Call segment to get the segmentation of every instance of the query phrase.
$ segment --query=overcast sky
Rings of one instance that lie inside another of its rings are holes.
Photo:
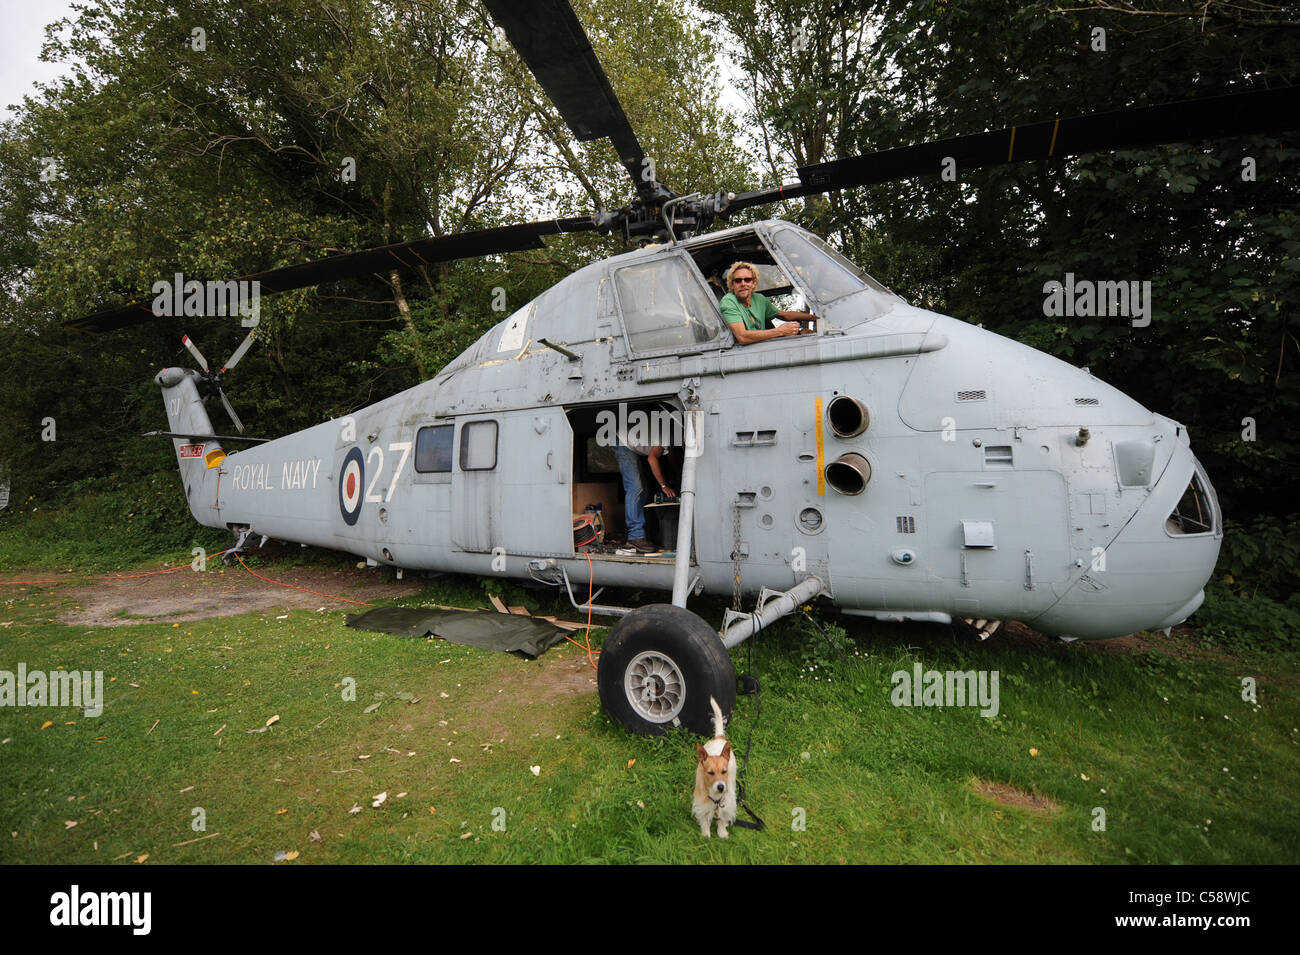
[[[59,67],[39,61],[39,56],[46,24],[71,14],[71,0],[0,0],[0,69],[0,108],[22,101],[23,96],[34,91],[34,82],[47,82],[56,78],[62,71]],[[7,117],[7,111],[0,111]]]

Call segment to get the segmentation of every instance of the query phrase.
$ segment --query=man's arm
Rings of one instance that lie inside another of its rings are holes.
[[[778,318],[784,321],[795,322],[801,325],[811,325],[818,317],[808,312],[794,311],[780,311],[769,301],[767,301],[767,319]]]
[[[790,322],[794,322],[801,326],[805,324],[809,325],[816,320],[816,316],[806,312],[790,311],[782,311],[777,309],[770,299],[763,298],[764,314],[764,322],[779,320]],[[805,331],[800,328],[797,333],[801,334]],[[811,332],[811,327],[806,331]]]
[[[651,448],[648,458],[649,466],[656,481],[665,495],[673,498],[677,497],[676,492],[666,484],[666,479],[661,464],[660,459],[664,452],[664,447],[656,445]]]
[[[728,325],[739,344],[746,344],[798,334],[801,326],[793,322],[773,329],[751,330],[746,328],[743,322],[733,322]]]

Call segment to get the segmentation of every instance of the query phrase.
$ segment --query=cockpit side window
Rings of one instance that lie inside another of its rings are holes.
[[[1216,494],[1198,460],[1195,470],[1180,500],[1166,520],[1166,532],[1172,536],[1222,533],[1222,518]]]
[[[787,258],[802,284],[820,301],[825,304],[867,288],[891,297],[897,298],[889,289],[869,276],[850,261],[817,237],[789,228],[776,230],[771,240]]]
[[[679,255],[655,258],[617,270],[615,277],[620,309],[633,353],[688,349],[696,350],[718,338],[722,330],[716,304],[702,286],[699,276]]]

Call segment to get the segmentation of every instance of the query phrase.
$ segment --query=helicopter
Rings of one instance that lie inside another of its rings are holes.
[[[236,533],[235,551],[269,538],[341,550],[393,568],[528,578],[563,590],[577,610],[617,617],[599,657],[598,688],[606,713],[632,733],[658,734],[679,725],[709,733],[712,697],[730,714],[737,686],[728,650],[819,596],[847,614],[889,621],[977,621],[982,638],[1010,619],[1061,639],[1103,639],[1180,624],[1200,606],[1222,542],[1224,514],[1184,426],[1145,407],[1087,372],[993,332],[910,304],[809,231],[779,218],[715,229],[737,210],[817,193],[938,172],[949,158],[964,169],[1160,143],[1241,135],[1300,126],[1296,89],[1272,89],[1020,126],[822,163],[799,171],[799,182],[752,192],[678,195],[646,173],[645,156],[577,17],[565,0],[484,3],[579,140],[610,139],[634,184],[637,198],[617,211],[416,240],[244,277],[269,293],[419,264],[543,247],[546,235],[596,230],[641,246],[581,268],[506,318],[428,381],[345,416],[234,452],[244,430],[220,385],[257,336],[255,329],[216,372],[191,340],[184,341],[203,371],[172,366],[157,375],[188,507],[198,523]],[[638,428],[681,458],[678,493],[660,502],[662,554],[592,549],[576,533],[595,509],[609,528],[621,523],[624,497],[611,449]],[[762,295],[816,314],[815,331],[742,346],[720,313],[717,277],[736,261],[750,264]],[[687,609],[688,597],[705,592],[755,600],[753,611],[728,610],[717,628]],[[671,603],[632,608],[597,604],[597,585],[671,591]],[[155,314],[139,301],[69,323],[83,329],[111,330]],[[240,434],[216,434],[203,391],[217,393]]]

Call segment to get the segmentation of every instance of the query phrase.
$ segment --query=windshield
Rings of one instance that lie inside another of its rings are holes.
[[[787,227],[776,231],[772,237],[773,242],[788,259],[801,284],[817,299],[825,304],[866,288],[893,298],[897,296],[819,238]]]

